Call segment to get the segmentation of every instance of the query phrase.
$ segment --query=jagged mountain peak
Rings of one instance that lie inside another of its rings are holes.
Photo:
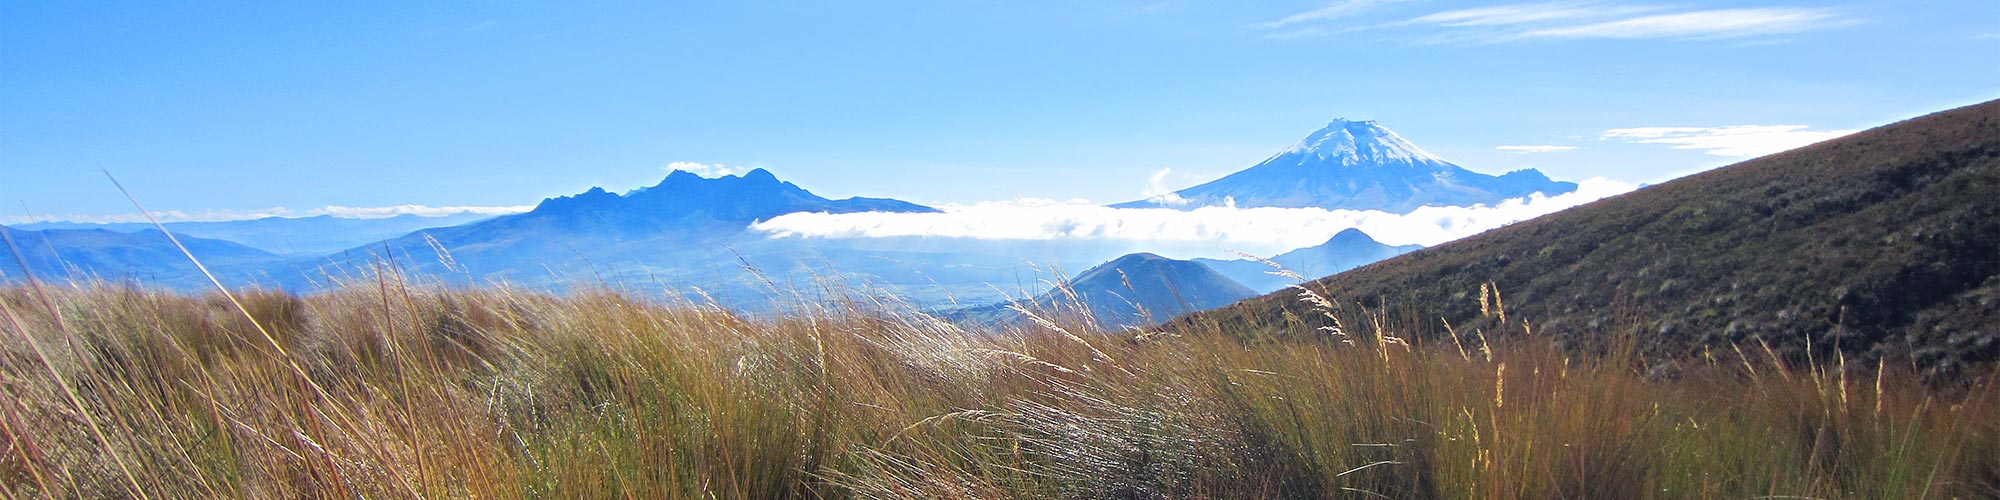
[[[659,183],[653,186],[634,191],[634,193],[664,189],[673,189],[693,187],[708,187],[731,186],[762,187],[766,188],[777,187],[803,190],[792,183],[778,179],[774,174],[764,168],[757,168],[745,173],[724,175],[712,178],[704,177],[699,174],[684,170],[675,170]]]
[[[527,213],[504,216],[449,231],[454,241],[478,241],[515,233],[568,234],[581,233],[617,239],[653,238],[663,234],[722,235],[744,230],[753,222],[796,212],[852,213],[861,212],[936,212],[933,208],[897,200],[855,197],[836,201],[821,197],[760,168],[738,175],[706,178],[692,172],[676,169],[657,184],[620,195],[596,186],[580,194],[549,198]]]

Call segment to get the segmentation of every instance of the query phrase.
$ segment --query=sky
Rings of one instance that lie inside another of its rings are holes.
[[[1029,1],[530,3],[526,2],[226,3],[0,2],[0,221],[126,219],[136,211],[104,175],[110,172],[148,208],[193,220],[279,215],[505,212],[598,185],[617,192],[654,184],[676,167],[714,175],[760,167],[826,197],[871,196],[964,207],[1029,198],[1073,206],[1121,202],[1194,185],[1251,166],[1337,118],[1375,120],[1433,153],[1473,170],[1495,174],[1532,166],[1560,180],[1653,183],[1809,142],[2000,96],[2000,3],[1981,1],[1749,2],[1682,1],[1470,2],[1367,0],[1238,2],[1197,0],[1065,2]]]

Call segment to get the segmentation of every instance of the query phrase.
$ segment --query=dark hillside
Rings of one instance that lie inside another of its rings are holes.
[[[1149,253],[1138,253],[1124,256],[1083,272],[1068,284],[1077,293],[1100,324],[1109,327],[1140,326],[1155,324],[1176,316],[1223,306],[1256,295],[1252,291],[1198,262],[1170,259]]]
[[[1136,253],[1123,256],[1089,269],[1062,283],[1063,290],[1051,290],[1019,304],[997,304],[960,310],[949,314],[954,320],[987,325],[1028,325],[1026,317],[1008,307],[1014,305],[1031,309],[1040,314],[1061,316],[1067,309],[1078,307],[1100,327],[1114,330],[1155,325],[1174,317],[1220,307],[1255,296],[1255,292],[1200,262],[1165,258],[1151,253]]]
[[[1496,284],[1508,315],[1532,323],[1535,334],[1556,336],[1574,347],[1592,348],[1623,334],[1634,336],[1649,355],[1671,358],[1765,343],[1782,356],[1803,360],[1809,352],[1825,361],[1840,350],[1848,361],[1911,363],[1934,379],[1955,379],[1967,366],[1988,364],[2000,356],[2000,100],[1920,117],[1827,142],[1702,173],[1325,278],[1309,285],[1340,301],[1426,318],[1443,332],[1441,318],[1463,334],[1496,326],[1480,309],[1481,284]],[[1316,318],[1289,293],[1279,292],[1184,321],[1244,323],[1266,330],[1300,327]]]

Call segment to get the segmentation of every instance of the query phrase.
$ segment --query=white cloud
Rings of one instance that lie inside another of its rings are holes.
[[[734,167],[721,164],[704,164],[696,162],[678,161],[669,163],[662,169],[671,172],[677,170],[687,171],[702,177],[713,178],[732,175],[745,171],[739,167]]]
[[[1512,153],[1523,154],[1562,152],[1571,151],[1578,148],[1574,146],[1548,145],[1507,145],[1495,147],[1499,150]]]
[[[1699,150],[1711,155],[1735,157],[1755,157],[1788,150],[1854,133],[1857,130],[1810,131],[1806,125],[1740,125],[1720,127],[1646,127],[1611,129],[1602,134],[1601,139],[1646,144],[1666,144],[1675,149]]]
[[[340,218],[369,219],[409,215],[424,217],[438,217],[461,214],[502,215],[529,211],[533,206],[454,206],[436,207],[412,204],[383,207],[352,207],[333,205],[307,210],[301,213],[285,207],[240,210],[156,211],[152,215],[161,222],[207,222],[245,220],[272,217],[288,217],[328,215]],[[21,224],[41,222],[118,223],[148,222],[145,214],[133,212],[117,214],[16,216],[5,218],[6,224]]]
[[[1176,189],[1165,187],[1165,180],[1172,172],[1172,168],[1163,168],[1148,177],[1148,184],[1142,195],[1144,199],[1167,206],[1181,206],[1190,201],[1175,193]]]
[[[1708,39],[1796,33],[1844,23],[1838,16],[1828,10],[1801,8],[1744,8],[1740,9],[1723,9],[1651,15],[1587,24],[1536,29],[1517,34],[1518,38],[1607,38],[1626,39],[1649,38],[1689,38]]]
[[[1081,201],[1025,200],[944,206],[941,213],[917,214],[873,213],[840,214],[792,213],[751,225],[753,229],[778,237],[829,238],[928,237],[996,240],[1113,240],[1168,243],[1218,249],[1212,256],[1227,257],[1222,248],[1267,255],[1321,243],[1342,229],[1358,228],[1385,243],[1433,245],[1636,189],[1632,184],[1605,179],[1584,180],[1576,192],[1551,197],[1539,195],[1506,201],[1492,206],[1450,207],[1424,207],[1403,215],[1374,211],[1279,208],[1202,207],[1190,210],[1160,209],[1115,209]]]
[[[1333,20],[1349,17],[1363,12],[1374,6],[1385,3],[1391,3],[1398,0],[1341,0],[1329,4],[1320,8],[1291,15],[1275,21],[1259,24],[1258,26],[1269,29],[1279,28],[1299,23]]]

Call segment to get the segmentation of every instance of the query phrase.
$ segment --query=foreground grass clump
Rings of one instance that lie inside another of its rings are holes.
[[[662,304],[604,291],[559,297],[497,289],[427,290],[386,281],[308,297],[257,292],[196,297],[107,286],[0,289],[0,391],[0,481],[6,497],[247,497],[1196,498],[1673,498],[1786,496],[1820,498],[1989,498],[2000,496],[2000,408],[1993,374],[1949,390],[1925,388],[1895,364],[1790,366],[1759,346],[1742,346],[1661,370],[1628,353],[1572,358],[1531,334],[1459,335],[1452,345],[1411,345],[1419,333],[1385,315],[1324,302],[1345,328],[1246,338],[1229,331],[1104,332],[1059,311],[1009,331],[969,332],[893,303],[855,298],[800,303],[796,314],[754,320],[705,304]]]

